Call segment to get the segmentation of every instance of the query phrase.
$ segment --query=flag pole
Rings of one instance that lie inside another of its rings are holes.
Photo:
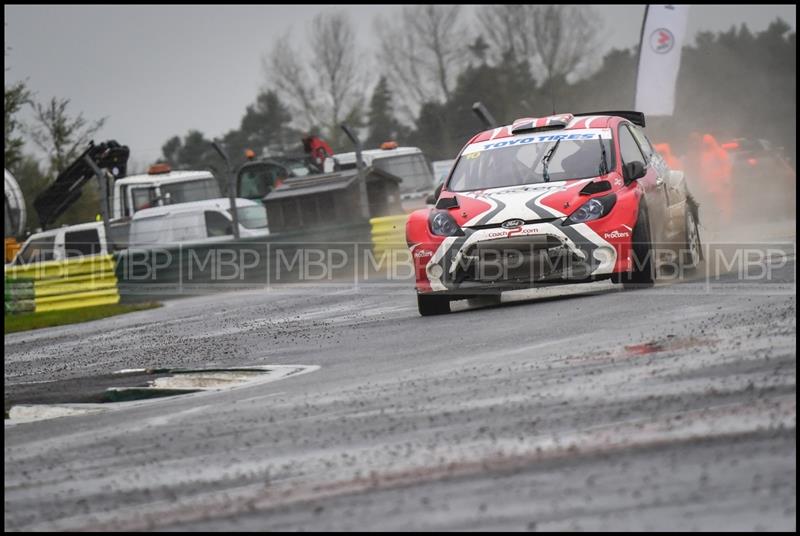
[[[636,99],[638,92],[638,82],[642,48],[643,46],[645,29],[650,5],[646,5],[641,28],[640,33],[640,41],[639,46],[637,52],[636,67],[636,71],[634,83],[634,87],[633,104],[632,109],[636,110]]]

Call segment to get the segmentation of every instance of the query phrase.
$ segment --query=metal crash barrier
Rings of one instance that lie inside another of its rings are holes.
[[[113,255],[98,255],[60,261],[47,261],[5,268],[5,312],[10,313],[55,311],[118,303],[120,299],[115,271],[115,263]]]

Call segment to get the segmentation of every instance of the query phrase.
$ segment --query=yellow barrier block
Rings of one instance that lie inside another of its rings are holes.
[[[371,238],[375,250],[380,250],[388,248],[405,248],[405,224],[409,215],[401,215],[397,216],[390,216],[370,219],[371,227]]]
[[[38,300],[43,297],[56,296],[88,291],[112,288],[116,289],[117,285],[117,280],[113,273],[107,274],[103,278],[96,275],[72,279],[59,280],[45,284],[35,283],[35,298]]]
[[[386,216],[382,217],[378,217],[370,219],[370,222],[373,228],[377,227],[386,226],[392,226],[398,223],[401,223],[403,227],[408,218],[409,214],[401,214],[403,215]]]
[[[6,278],[32,280],[35,299],[35,312],[44,312],[118,303],[120,299],[115,272],[115,264],[113,255],[97,255],[58,261],[49,261],[20,266],[6,267],[5,272]]]
[[[405,236],[405,228],[408,217],[408,213],[403,215],[374,218],[370,219],[371,229],[372,250],[374,258],[381,262],[388,261],[390,266],[400,263],[409,262],[404,255],[408,254],[407,246]]]
[[[47,304],[40,306],[37,304],[35,312],[46,312],[51,311],[73,309],[85,307],[89,307],[119,303],[120,299],[120,295],[117,294],[113,295],[103,296],[92,298],[87,298],[77,302],[73,302],[69,301],[65,302],[56,302],[52,304]]]
[[[113,303],[118,303],[120,298],[118,288],[113,288],[82,292],[38,298],[36,298],[36,304],[35,311],[40,312],[85,307]]]
[[[35,287],[44,289],[51,286],[56,286],[65,283],[89,283],[94,280],[101,279],[116,278],[114,271],[99,271],[95,273],[81,274],[72,277],[53,279],[43,279],[34,281]]]

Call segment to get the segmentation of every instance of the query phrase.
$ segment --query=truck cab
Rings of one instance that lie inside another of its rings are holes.
[[[158,164],[150,167],[147,174],[135,175],[115,180],[114,185],[111,219],[131,218],[135,213],[141,209],[220,198],[221,194],[218,182],[212,173],[208,171],[172,171],[167,164]]]
[[[277,156],[246,162],[238,170],[236,180],[236,197],[259,201],[289,178],[304,177],[324,172],[316,166],[305,156]]]

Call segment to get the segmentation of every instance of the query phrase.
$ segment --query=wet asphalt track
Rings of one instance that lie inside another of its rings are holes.
[[[7,399],[20,383],[103,374],[124,368],[285,364],[320,365],[318,371],[272,383],[143,403],[106,413],[5,426],[5,529],[349,530],[796,529],[796,270],[793,260],[766,282],[743,283],[731,275],[714,284],[682,283],[623,293],[609,283],[510,293],[499,307],[469,308],[460,303],[452,315],[421,319],[408,288],[337,288],[271,293],[249,291],[171,301],[162,308],[94,322],[5,336],[5,387]]]

